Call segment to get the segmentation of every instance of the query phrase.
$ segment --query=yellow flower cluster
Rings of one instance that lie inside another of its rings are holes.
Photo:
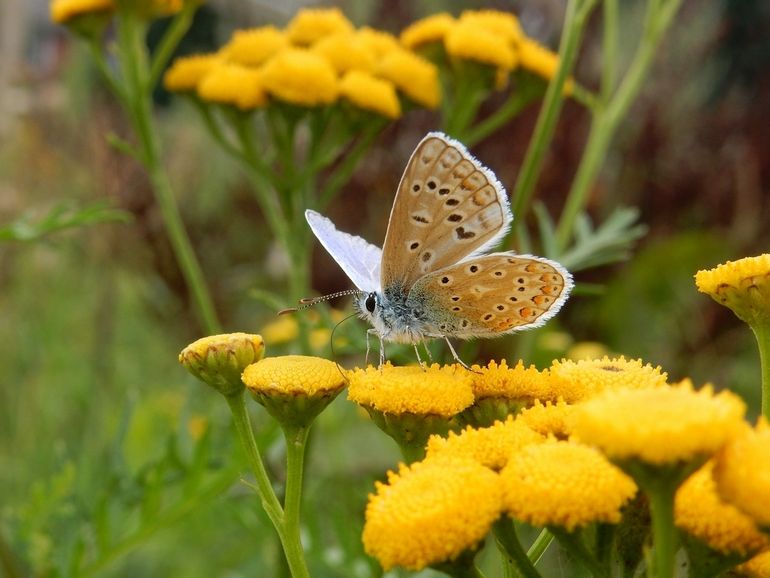
[[[512,69],[519,68],[550,81],[555,74],[558,66],[558,55],[544,47],[525,35],[516,16],[511,13],[493,10],[466,10],[457,19],[447,13],[438,13],[416,21],[401,32],[400,40],[409,49],[428,48],[432,45],[440,45],[451,58],[476,62],[494,67],[498,72],[498,85],[504,84],[503,80]],[[567,94],[572,90],[573,82],[570,78],[565,88]]]
[[[228,43],[216,54],[177,60],[165,75],[164,84],[169,91],[195,93],[204,101],[228,104],[246,111],[263,107],[273,100],[304,107],[325,106],[342,100],[358,109],[391,119],[399,118],[402,112],[399,93],[419,106],[436,108],[440,101],[438,71],[435,65],[405,48],[391,34],[366,27],[356,29],[338,8],[301,9],[283,30],[271,26],[235,31]],[[233,84],[233,64],[249,72],[247,87],[248,96],[242,95],[238,84]],[[219,68],[230,68],[230,73],[218,74]],[[209,68],[204,71],[203,61]]]

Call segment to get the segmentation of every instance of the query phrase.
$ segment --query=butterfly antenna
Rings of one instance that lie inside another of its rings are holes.
[[[281,310],[276,314],[280,315],[295,312],[309,308],[326,301],[340,297],[350,295],[360,295],[366,292],[356,289],[350,289],[322,296],[311,298],[303,298],[299,300],[300,306]]]
[[[337,356],[334,346],[334,335],[338,327],[344,322],[356,316],[356,313],[352,313],[344,318],[334,325],[330,335],[330,348],[332,356],[338,369],[342,375],[346,382],[347,381],[347,377],[340,365],[336,360]]]

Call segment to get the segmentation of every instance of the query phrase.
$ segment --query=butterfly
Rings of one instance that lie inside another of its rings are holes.
[[[449,339],[491,338],[540,326],[557,313],[566,300],[573,286],[572,276],[563,266],[549,259],[507,251],[484,254],[501,240],[509,229],[513,218],[505,190],[492,172],[471,155],[461,143],[440,132],[430,132],[417,146],[409,160],[397,190],[382,249],[359,237],[338,230],[329,219],[309,209],[304,214],[312,232],[357,288],[354,303],[360,317],[373,325],[368,333],[375,333],[380,338],[380,364],[384,363],[384,341],[413,344],[420,360],[417,344],[436,337],[445,339],[455,359],[463,365]]]

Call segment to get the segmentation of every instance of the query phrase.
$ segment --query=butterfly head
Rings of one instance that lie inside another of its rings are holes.
[[[375,321],[380,316],[381,306],[381,297],[378,292],[373,291],[369,292],[362,292],[356,296],[355,301],[356,308],[361,318],[367,321],[373,325],[376,325]]]

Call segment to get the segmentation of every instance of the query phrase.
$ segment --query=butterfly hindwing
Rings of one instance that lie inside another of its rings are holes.
[[[460,338],[490,337],[539,326],[556,314],[566,299],[572,287],[572,276],[559,264],[544,258],[508,253],[495,253],[473,258],[428,274],[417,281],[410,292],[408,301],[423,306],[428,317],[436,320],[435,335]]]
[[[472,254],[481,252],[497,243],[508,229],[512,218],[505,191],[492,173],[484,167],[458,142],[440,133],[429,133],[417,147],[407,165],[396,195],[383,248],[381,281],[383,289],[399,287],[406,293],[415,281],[427,273],[452,265]]]

